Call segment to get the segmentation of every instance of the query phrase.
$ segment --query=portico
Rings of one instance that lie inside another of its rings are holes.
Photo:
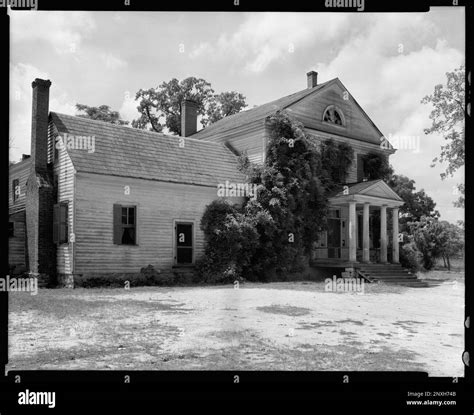
[[[398,225],[399,207],[405,202],[382,180],[373,180],[342,186],[341,190],[329,197],[330,211],[328,222],[328,229],[320,232],[320,239],[315,247],[314,258],[315,263],[325,264],[333,264],[344,263],[344,266],[350,266],[357,263],[399,263],[399,244],[398,239],[399,229]],[[388,230],[388,222],[391,222],[391,231]]]

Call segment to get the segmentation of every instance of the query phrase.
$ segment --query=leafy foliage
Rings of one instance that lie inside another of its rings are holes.
[[[352,147],[346,143],[336,143],[333,139],[329,139],[321,143],[319,151],[320,151],[321,163],[321,181],[326,191],[330,192],[337,186],[345,182],[349,167],[352,163],[354,155]]]
[[[428,196],[423,189],[416,191],[415,182],[407,177],[402,175],[392,175],[387,184],[402,198],[405,203],[400,208],[400,232],[406,231],[408,222],[413,222],[420,221],[423,216],[436,218],[439,217],[439,212],[435,210],[436,204],[431,197]]]
[[[234,91],[231,91],[213,95],[213,99],[209,100],[208,107],[206,111],[205,116],[201,119],[201,123],[205,126],[216,122],[223,118],[237,113],[246,107],[246,102],[243,94]]]
[[[443,136],[447,143],[441,147],[441,152],[440,156],[434,159],[432,167],[437,163],[448,163],[446,170],[441,175],[442,180],[451,175],[465,164],[465,129],[464,125],[465,113],[465,69],[463,64],[452,72],[446,73],[447,79],[446,85],[439,84],[435,86],[433,94],[423,98],[421,102],[425,104],[430,104],[434,107],[429,117],[432,121],[432,125],[424,130],[425,134],[439,134]],[[462,195],[454,206],[460,207],[464,207],[464,198]],[[458,189],[463,196],[464,194],[464,185],[458,185]]]
[[[326,192],[332,189],[343,180],[352,160],[352,149],[346,145],[337,145],[332,141],[321,143],[321,153],[310,136],[304,130],[303,125],[294,121],[286,112],[277,112],[267,118],[269,137],[265,162],[263,166],[251,164],[246,156],[241,157],[240,162],[241,169],[246,173],[249,183],[257,185],[257,198],[248,199],[239,210],[222,201],[215,201],[208,206],[202,220],[201,225],[206,237],[206,253],[200,265],[201,274],[208,275],[211,280],[223,280],[244,275],[247,279],[265,281],[294,272],[302,271],[307,267],[310,251],[320,228],[324,226],[327,214],[327,203]]]
[[[249,263],[256,250],[258,235],[250,218],[240,213],[237,208],[225,200],[218,199],[212,202],[207,208],[201,220],[201,228],[204,234],[206,243],[204,257],[197,263],[197,270],[203,281],[208,282],[232,282],[239,279],[242,271]]]
[[[390,165],[386,156],[375,152],[371,152],[363,156],[364,166],[364,175],[370,180],[375,180],[379,179],[388,180],[393,174],[393,169]]]
[[[108,122],[113,124],[124,125],[129,125],[128,121],[125,121],[120,118],[120,114],[116,111],[112,111],[108,105],[102,105],[98,107],[93,107],[82,104],[76,104],[76,110],[86,113],[84,114],[77,114],[77,116],[90,119],[103,121]]]
[[[421,270],[422,256],[416,245],[413,241],[411,241],[401,246],[399,253],[399,259],[400,263],[403,267],[411,270],[415,272]]]
[[[464,246],[464,242],[463,233],[458,226],[451,224],[446,221],[440,221],[435,218],[427,217],[423,216],[420,221],[409,223],[410,231],[417,248],[421,254],[424,268],[428,270],[433,268],[436,259],[442,256],[449,257],[459,252]]]
[[[136,98],[139,102],[138,110],[141,116],[132,122],[133,127],[161,132],[165,126],[171,133],[181,135],[181,104],[184,99],[191,99],[197,102],[198,106],[197,114],[202,116],[201,123],[205,126],[222,118],[236,113],[246,106],[245,98],[242,94],[235,92],[223,92],[219,94],[214,94],[211,84],[202,78],[188,77],[181,81],[175,78],[161,84],[157,88],[141,89],[136,93]]]

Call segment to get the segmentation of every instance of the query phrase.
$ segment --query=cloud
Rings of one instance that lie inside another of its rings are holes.
[[[257,73],[264,71],[273,62],[287,57],[289,52],[304,48],[309,45],[315,43],[321,44],[333,40],[349,27],[345,24],[348,19],[348,14],[341,14],[333,15],[328,23],[327,17],[321,14],[279,13],[254,13],[247,15],[246,20],[241,24],[236,32],[231,35],[225,34],[221,35],[215,43],[207,42],[200,42],[188,55],[192,58],[231,59],[239,62],[244,61],[244,70]]]
[[[108,52],[100,55],[100,57],[102,61],[105,65],[107,69],[114,70],[122,68],[126,66],[127,66],[127,62],[126,62],[120,58]]]
[[[10,65],[10,134],[9,138],[13,141],[10,151],[10,160],[15,161],[19,160],[22,154],[30,154],[31,132],[32,100],[32,90],[31,83],[35,78],[48,79],[50,78],[48,74],[31,65],[20,63],[16,65]],[[53,92],[50,97],[50,110],[68,114],[75,114],[75,106],[61,89],[59,85],[52,84],[51,88]]]
[[[60,54],[69,53],[75,53],[80,49],[81,43],[84,37],[90,36],[95,29],[95,25],[91,15],[85,12],[62,12],[30,11],[26,12],[18,11],[10,11],[11,29],[11,39],[12,43],[20,42],[24,41],[28,42],[40,40],[51,43],[55,51]]]
[[[122,119],[130,122],[135,119],[139,118],[140,115],[137,109],[139,102],[134,99],[134,94],[130,94],[127,90],[124,96],[124,99],[118,111]]]
[[[413,148],[401,148],[390,159],[396,173],[405,175],[415,180],[417,187],[422,188],[438,203],[438,207],[443,216],[451,221],[463,214],[462,210],[453,208],[451,203],[458,198],[453,193],[453,185],[463,181],[463,174],[441,181],[439,174],[445,170],[443,166],[430,167],[432,160],[440,154],[440,146],[446,143],[441,135],[425,135],[423,129],[432,125],[429,116],[432,108],[419,102],[424,96],[432,94],[436,84],[447,82],[445,73],[452,71],[464,62],[464,56],[459,50],[452,47],[442,38],[438,37],[438,30],[425,15],[390,15],[367,16],[367,29],[354,32],[352,37],[341,47],[333,59],[314,68],[326,78],[339,77],[364,109],[388,139],[406,139],[410,137],[419,143],[419,152],[415,152]]]

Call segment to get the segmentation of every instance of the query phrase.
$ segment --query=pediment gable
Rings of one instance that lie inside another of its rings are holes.
[[[398,194],[393,191],[384,181],[381,180],[376,182],[370,186],[364,189],[359,191],[358,194],[375,197],[378,197],[386,199],[398,200],[402,200]]]
[[[299,101],[288,106],[287,110],[308,128],[364,141],[375,144],[380,144],[383,134],[377,127],[338,78],[335,79],[313,94],[308,95]],[[329,122],[323,120],[325,112],[330,107],[332,107],[342,114],[343,121],[343,125],[339,125]],[[392,149],[391,145],[388,145],[388,150]]]

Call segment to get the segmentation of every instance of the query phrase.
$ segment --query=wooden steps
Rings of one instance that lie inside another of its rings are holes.
[[[399,264],[357,264],[356,269],[361,272],[370,279],[377,282],[379,281],[384,283],[408,286],[413,287],[426,287],[431,285],[419,279],[408,270],[404,268]]]

